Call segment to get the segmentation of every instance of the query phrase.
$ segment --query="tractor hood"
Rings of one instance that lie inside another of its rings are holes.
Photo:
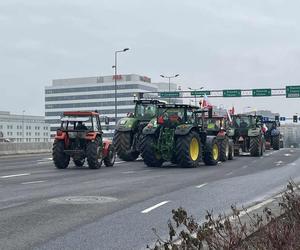
[[[135,128],[136,123],[137,125],[138,119],[130,117],[125,117],[127,118],[123,118],[118,121],[116,128],[117,131],[129,131]]]

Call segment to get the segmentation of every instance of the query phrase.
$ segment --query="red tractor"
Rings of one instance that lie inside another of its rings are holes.
[[[61,121],[61,126],[57,131],[54,142],[52,155],[55,166],[59,169],[64,169],[68,167],[70,159],[71,157],[75,165],[79,167],[83,166],[86,158],[90,169],[96,169],[100,168],[103,161],[106,167],[114,166],[116,155],[115,150],[110,140],[103,140],[102,135],[103,134],[101,126],[99,112],[71,111],[69,112],[64,112]]]

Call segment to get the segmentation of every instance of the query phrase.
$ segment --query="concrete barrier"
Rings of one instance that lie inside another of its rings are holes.
[[[0,143],[0,156],[3,155],[23,154],[38,153],[46,153],[51,152],[52,147],[52,143],[50,142],[35,142],[33,143]]]

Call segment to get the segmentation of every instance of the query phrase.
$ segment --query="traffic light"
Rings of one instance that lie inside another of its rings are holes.
[[[293,122],[296,123],[298,122],[298,117],[299,116],[295,115],[293,117]]]
[[[280,119],[280,118],[277,114],[275,117],[275,121],[279,121]]]

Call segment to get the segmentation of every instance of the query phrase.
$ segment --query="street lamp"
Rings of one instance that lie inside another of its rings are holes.
[[[178,74],[171,76],[166,76],[161,74],[160,76],[163,78],[168,78],[169,88],[169,94],[170,92],[170,80],[171,78],[175,78],[179,76],[179,74]],[[170,96],[169,98],[169,104],[170,102]]]
[[[201,87],[197,89],[193,89],[189,87],[188,89],[190,89],[192,91],[202,90],[204,87]],[[195,104],[194,102],[195,106],[198,105],[196,103],[196,99],[197,95],[195,93],[194,97],[195,101],[194,99]]]
[[[24,116],[25,110],[23,110],[22,113],[22,134],[23,142],[25,142],[24,129]]]
[[[113,66],[111,67],[114,68],[114,72],[115,88],[115,126],[117,123],[117,54],[123,52],[125,52],[129,50],[129,48],[125,48],[122,50],[115,51],[115,62]]]

